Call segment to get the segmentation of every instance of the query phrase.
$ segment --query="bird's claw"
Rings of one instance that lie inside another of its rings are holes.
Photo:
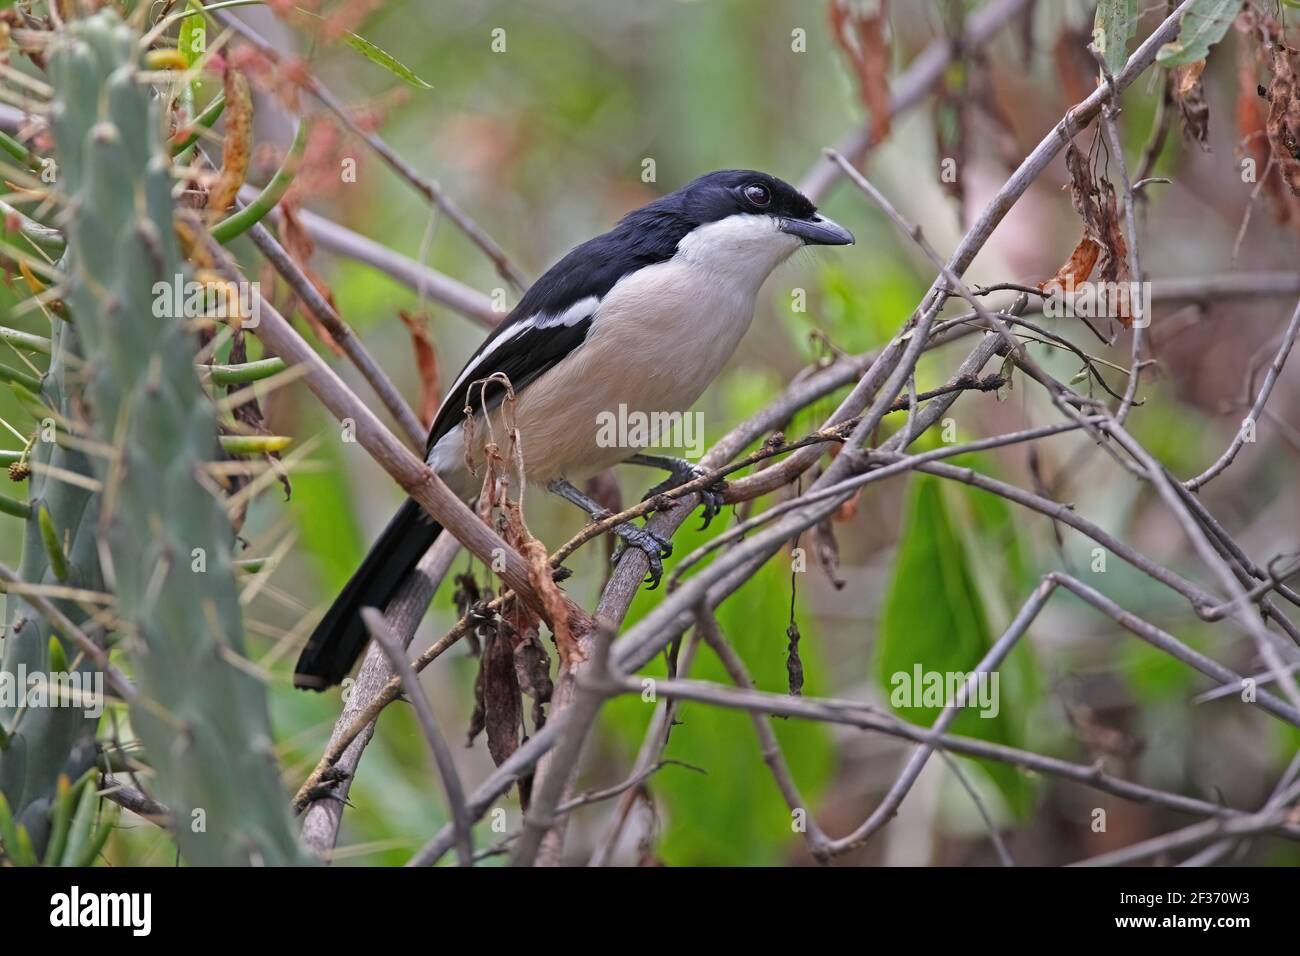
[[[659,585],[663,572],[663,559],[671,556],[673,550],[671,541],[650,529],[639,527],[630,523],[616,525],[612,530],[623,543],[613,556],[616,563],[627,546],[635,547],[645,555],[649,566],[646,581],[651,591]]]
[[[651,488],[643,497],[643,501],[648,500],[691,481],[704,477],[710,473],[708,469],[684,460],[679,462],[677,467],[668,478]],[[696,491],[701,501],[703,521],[699,530],[705,530],[714,518],[721,512],[725,504],[725,482],[722,477]]]

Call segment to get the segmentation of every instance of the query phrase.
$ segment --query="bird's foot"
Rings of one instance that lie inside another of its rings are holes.
[[[646,582],[650,590],[658,588],[663,572],[663,559],[672,555],[672,542],[654,531],[628,523],[615,525],[612,530],[622,543],[612,558],[616,564],[626,547],[635,547],[645,555],[649,565]]]
[[[656,459],[669,469],[669,477],[650,489],[641,500],[647,500],[687,483],[706,476],[710,473],[708,469],[684,459],[670,458]],[[699,530],[706,529],[715,516],[721,512],[725,502],[725,482],[721,477],[696,491],[701,501],[703,522]]]

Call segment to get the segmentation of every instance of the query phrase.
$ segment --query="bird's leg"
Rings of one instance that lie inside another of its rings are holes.
[[[708,474],[708,470],[685,459],[669,456],[648,455],[638,453],[626,459],[627,463],[662,469],[669,472],[669,477],[651,488],[643,497],[643,501]],[[724,505],[724,482],[721,478],[698,491],[703,509],[701,530],[707,528],[712,519],[721,512]]]
[[[625,522],[614,526],[611,530],[623,543],[643,551],[649,563],[647,582],[652,590],[658,586],[663,572],[662,559],[672,555],[672,545],[669,540],[648,529]],[[547,483],[548,490],[581,509],[595,521],[600,521],[610,516],[610,512],[565,479],[556,479]]]

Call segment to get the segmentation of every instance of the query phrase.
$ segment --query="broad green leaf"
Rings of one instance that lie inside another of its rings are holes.
[[[1100,0],[1094,21],[1093,42],[1112,74],[1118,73],[1128,60],[1127,46],[1135,33],[1138,15],[1137,0]]]
[[[345,42],[373,62],[383,67],[408,84],[418,89],[433,89],[432,85],[419,77],[409,68],[385,51],[370,41],[354,33],[349,33],[344,36]]]
[[[1161,47],[1157,54],[1157,63],[1169,67],[1191,63],[1207,58],[1210,48],[1223,38],[1242,6],[1241,0],[1197,0],[1184,14],[1180,22],[1180,31],[1176,40]]]
[[[895,712],[912,723],[930,727],[942,710],[943,697],[911,696],[950,674],[969,674],[989,649],[1012,610],[982,576],[1015,582],[1028,576],[1023,556],[1012,545],[1016,533],[1004,504],[960,486],[951,486],[932,476],[916,475],[906,505],[902,537],[885,599],[876,654],[876,673]],[[1023,742],[1024,718],[1032,696],[1032,658],[1027,644],[1020,644],[998,670],[997,693],[982,709],[978,699],[962,710],[949,732],[1015,746]],[[1023,815],[1031,808],[1032,790],[1026,777],[1007,765],[979,761],[1014,813]]]

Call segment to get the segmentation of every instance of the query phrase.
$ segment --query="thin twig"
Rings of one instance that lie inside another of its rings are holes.
[[[412,704],[419,724],[437,766],[450,809],[460,866],[472,866],[474,858],[472,824],[465,806],[464,790],[450,750],[437,724],[436,718],[416,674],[405,657],[404,647],[388,626],[381,612],[374,608],[362,608],[361,616],[371,636],[381,647],[402,684],[407,698]]]

